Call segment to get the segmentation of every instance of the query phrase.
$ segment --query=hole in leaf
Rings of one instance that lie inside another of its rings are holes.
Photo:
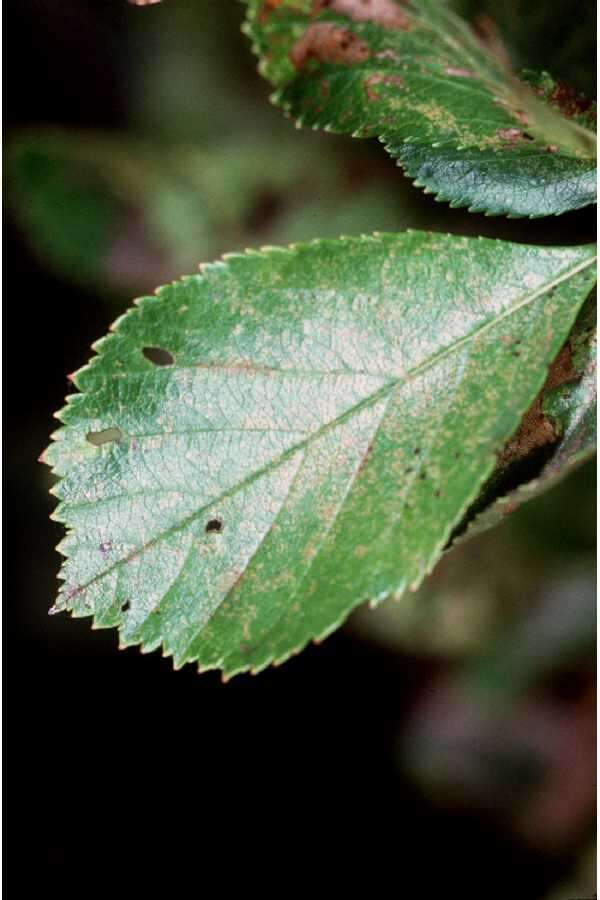
[[[171,366],[174,362],[174,358],[172,354],[163,348],[155,347],[144,347],[142,351],[145,358],[155,365],[158,366]]]
[[[131,601],[127,600],[122,604],[121,609],[121,611],[124,612],[128,611],[130,608],[130,602]]]
[[[222,521],[216,518],[208,521],[205,528],[206,533],[218,533],[222,531],[223,525]]]
[[[97,432],[88,432],[85,439],[94,446],[98,446],[115,441],[119,441],[122,439],[123,435],[120,429],[115,427],[111,427]]]

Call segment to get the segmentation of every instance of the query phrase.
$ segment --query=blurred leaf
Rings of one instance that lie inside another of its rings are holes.
[[[558,214],[596,202],[595,135],[557,104],[543,102],[526,83],[517,81],[493,55],[486,52],[467,25],[437,0],[416,0],[412,6],[400,5],[393,0],[378,0],[370,4],[347,0],[315,4],[312,0],[248,0],[249,12],[247,31],[259,56],[261,73],[277,88],[273,98],[298,124],[361,137],[378,137],[419,186],[456,206],[467,206],[473,211],[531,217]]]
[[[120,626],[123,642],[171,654],[177,667],[190,660],[231,674],[283,661],[312,639],[329,635],[358,603],[417,587],[439,557],[451,531],[493,466],[495,455],[515,429],[570,328],[594,276],[592,248],[546,248],[412,232],[301,245],[228,258],[139,302],[96,347],[98,355],[73,378],[81,393],[70,398],[47,458],[62,479],[54,490],[62,501],[56,515],[70,530],[62,544],[64,585],[56,608],[94,616],[96,626]],[[518,360],[510,348],[518,339],[523,349]]]
[[[389,188],[387,171],[365,154],[345,154],[317,135],[287,135],[285,139],[249,139],[206,147],[152,144],[146,141],[82,132],[39,130],[16,135],[8,149],[6,161],[7,200],[35,250],[65,277],[88,287],[92,278],[100,292],[109,289],[138,293],[195,268],[200,261],[213,258],[228,250],[325,237],[380,228],[388,230],[431,225],[428,207],[419,205],[408,183]]]

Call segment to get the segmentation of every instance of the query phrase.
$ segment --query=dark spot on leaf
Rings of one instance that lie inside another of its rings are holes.
[[[99,549],[103,559],[108,559],[109,552],[112,548],[112,541],[107,541],[99,544]]]
[[[423,471],[419,474],[419,478],[422,480],[425,480],[426,478],[426,473],[427,472]]]
[[[121,611],[124,612],[128,611],[130,608],[130,602],[131,601],[127,600],[121,605]]]
[[[123,436],[121,430],[115,427],[112,427],[96,432],[88,432],[85,439],[94,446],[100,446],[107,443],[121,441]]]
[[[155,347],[144,347],[142,351],[145,358],[155,365],[158,366],[171,366],[174,362],[174,358],[172,354],[163,348]]]
[[[414,453],[415,455],[419,455],[421,451],[421,448],[419,447],[415,447],[414,449]]]
[[[223,525],[222,521],[216,518],[208,521],[205,528],[206,533],[218,533],[222,531]]]
[[[442,495],[442,491],[439,489],[435,491],[435,496],[436,498],[440,498]]]
[[[365,454],[362,459],[359,466],[358,471],[359,473],[363,469],[372,452],[373,448],[373,443],[370,443]]]

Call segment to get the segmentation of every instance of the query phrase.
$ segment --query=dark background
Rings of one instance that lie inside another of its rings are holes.
[[[177,673],[157,652],[142,658],[136,649],[118,652],[116,633],[90,630],[88,621],[46,616],[55,594],[61,527],[51,521],[50,474],[36,461],[55,425],[52,415],[70,389],[65,375],[84,364],[90,347],[131,299],[124,296],[117,306],[99,302],[98,294],[45,264],[12,214],[5,221],[5,450],[7,650],[13,650],[4,672],[9,702],[6,779],[16,792],[7,820],[10,847],[6,860],[25,885],[34,880],[49,895],[83,895],[103,875],[119,896],[123,871],[137,877],[167,872],[172,882],[201,893],[216,875],[217,890],[226,892],[234,877],[242,876],[248,891],[275,884],[284,895],[308,874],[314,891],[325,888],[321,868],[337,885],[344,876],[367,875],[372,895],[388,886],[406,896],[433,896],[442,891],[468,897],[543,899],[570,874],[592,833],[590,820],[552,850],[519,836],[499,809],[444,802],[410,778],[399,762],[399,741],[419,704],[430,697],[454,663],[445,656],[383,646],[349,627],[278,668],[222,685],[215,672],[198,677],[192,665]],[[5,133],[8,139],[24,127],[48,124],[118,132],[132,128],[130,82],[142,44],[140,19],[168,15],[169,0],[154,9],[133,9],[122,0],[57,0],[56,4],[22,0],[5,4],[6,52]],[[269,91],[256,74],[249,49],[238,31],[243,7],[230,1],[212,5],[231,29],[230,65],[239,72],[240,91],[264,102]],[[548,225],[550,241],[560,232],[565,242],[589,231],[590,217],[585,212]],[[569,689],[576,692],[594,664],[586,657]],[[593,489],[588,469],[576,488],[587,498]],[[589,528],[579,542],[588,560],[594,536]],[[271,875],[274,861],[286,866],[283,880]],[[532,223],[521,223],[526,238],[534,232]]]

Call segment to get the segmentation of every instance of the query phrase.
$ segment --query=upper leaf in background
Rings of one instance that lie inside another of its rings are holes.
[[[558,214],[596,202],[595,134],[587,127],[572,121],[572,112],[553,102],[558,85],[543,100],[525,83],[517,80],[496,57],[485,50],[467,25],[437,0],[414,0],[406,3],[384,0],[248,0],[248,21],[246,29],[260,58],[260,70],[277,89],[273,99],[301,125],[363,137],[378,137],[418,186],[455,206],[467,206],[471,211],[532,217]]]
[[[202,668],[222,668],[227,675],[285,660],[312,639],[331,633],[357,604],[416,587],[438,559],[452,531],[494,466],[496,457],[540,388],[594,280],[592,248],[543,248],[442,235],[403,233],[315,243],[231,257],[141,300],[96,347],[98,354],[73,380],[82,393],[70,397],[47,459],[61,479],[54,492],[62,500],[55,516],[70,529],[62,544],[64,585],[56,608],[94,616],[96,626],[120,626],[123,644],[162,649],[178,666],[195,659]]]

